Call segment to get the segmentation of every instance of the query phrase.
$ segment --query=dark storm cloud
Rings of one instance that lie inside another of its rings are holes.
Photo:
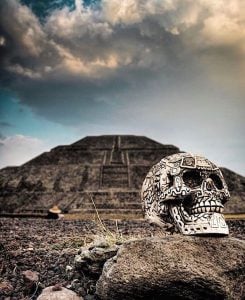
[[[48,119],[56,121],[63,124],[70,125],[78,124],[92,119],[97,120],[106,118],[108,115],[113,114],[114,104],[109,103],[101,96],[110,94],[110,96],[116,95],[116,84],[112,86],[105,85],[101,86],[99,84],[83,81],[76,82],[76,81],[69,82],[59,81],[37,81],[29,83],[30,79],[18,87],[18,96],[21,101],[32,107],[33,111],[38,114],[44,116]],[[122,85],[120,82],[120,89],[122,90]]]
[[[32,110],[48,119],[67,124],[79,124],[81,120],[88,120],[93,118],[95,122],[117,113],[118,109],[126,108],[134,102],[138,91],[144,89],[151,82],[158,82],[162,90],[150,96],[157,106],[159,102],[169,103],[169,89],[174,89],[180,81],[189,82],[199,73],[208,74],[209,80],[217,81],[221,85],[228,83],[231,87],[235,84],[244,93],[242,81],[236,78],[236,84],[225,75],[224,69],[229,69],[236,73],[244,73],[244,67],[239,62],[245,51],[242,45],[245,36],[244,27],[244,20],[241,13],[242,1],[236,0],[212,2],[206,1],[162,1],[150,0],[146,1],[134,0],[123,1],[115,0],[103,0],[98,8],[85,7],[77,0],[75,10],[62,6],[48,14],[42,21],[26,6],[17,0],[1,0],[0,25],[1,83],[14,91],[22,103],[27,104]],[[179,98],[172,97],[172,102],[181,107],[185,95]],[[214,60],[223,62],[214,64]],[[200,83],[204,79],[200,75]],[[138,106],[142,101],[138,98]],[[162,92],[162,99],[158,98]],[[229,53],[229,60],[226,59]]]
[[[174,39],[154,21],[148,20],[141,24],[129,24],[125,27],[121,24],[113,24],[101,13],[90,11],[83,8],[82,12],[77,10],[72,12],[67,9],[54,12],[42,26],[36,16],[26,7],[14,0],[2,2],[1,24],[2,54],[2,67],[6,71],[2,73],[2,82],[9,85],[17,94],[22,102],[29,105],[36,112],[50,119],[65,123],[75,123],[80,121],[82,117],[86,119],[93,117],[98,118],[105,112],[112,113],[113,105],[107,102],[109,98],[116,102],[116,93],[124,90],[136,81],[145,80],[146,77],[153,76],[156,71],[166,63],[166,52],[172,53],[168,50],[167,44],[174,43]],[[164,42],[164,47],[160,44]]]

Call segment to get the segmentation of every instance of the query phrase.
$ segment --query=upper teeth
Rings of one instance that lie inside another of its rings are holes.
[[[198,207],[192,208],[191,210],[191,214],[201,213],[208,212],[213,212],[222,213],[223,209],[223,207],[221,206],[200,206]]]

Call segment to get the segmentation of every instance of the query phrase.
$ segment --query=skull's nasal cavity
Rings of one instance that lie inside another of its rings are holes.
[[[213,190],[214,188],[215,190],[215,186],[213,180],[210,178],[209,177],[206,181],[206,189],[209,191]]]

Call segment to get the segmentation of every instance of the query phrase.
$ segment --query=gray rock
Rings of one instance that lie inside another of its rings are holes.
[[[108,242],[109,241],[107,241],[102,237],[98,237],[88,246],[90,250],[91,249],[92,249],[96,247],[97,248],[109,248],[110,246]]]
[[[72,291],[62,287],[52,286],[51,286],[44,289],[41,294],[37,299],[38,300],[82,300],[83,298],[78,296],[75,292]]]
[[[105,263],[102,274],[97,283],[96,288],[96,293],[101,300],[132,299],[150,299],[148,300],[166,299],[243,299],[245,288],[244,283],[245,267],[245,242],[234,238],[202,237],[187,237],[178,235],[161,239],[157,238],[148,238],[125,243],[119,250],[117,255]]]
[[[81,248],[80,253],[81,254],[76,255],[75,258],[75,266],[78,271],[82,271],[82,273],[88,274],[92,276],[97,276],[101,275],[104,263],[109,259],[115,255],[117,253],[119,246],[115,245],[110,245],[105,241],[100,240],[94,242],[86,247]]]

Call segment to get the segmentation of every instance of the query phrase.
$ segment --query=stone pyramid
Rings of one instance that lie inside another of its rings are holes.
[[[100,213],[126,214],[141,215],[140,191],[143,179],[151,166],[165,156],[179,152],[177,147],[170,145],[163,145],[143,136],[121,135],[104,135],[102,136],[88,136],[70,145],[57,147],[48,152],[44,153],[19,167],[8,167],[0,171],[1,178],[0,205],[1,212],[26,214],[30,213],[39,214],[45,213],[52,205],[56,204],[65,212],[87,215],[94,212],[94,204]]]
[[[102,217],[118,217],[125,216],[134,218],[142,216],[140,193],[142,183],[145,176],[153,164],[165,156],[180,152],[179,148],[172,145],[164,145],[143,136],[123,135],[104,135],[100,136],[88,136],[70,145],[54,147],[50,152],[46,152],[19,167],[8,167],[0,170],[0,214],[29,215],[46,215],[48,209],[53,205],[57,205],[65,212],[85,218],[89,218],[95,214],[95,206]],[[242,190],[244,198],[244,185],[240,182],[242,177],[226,169],[225,176],[230,179],[231,172],[239,185],[240,191],[238,203],[239,208]],[[232,211],[236,210],[237,202],[232,208]]]

